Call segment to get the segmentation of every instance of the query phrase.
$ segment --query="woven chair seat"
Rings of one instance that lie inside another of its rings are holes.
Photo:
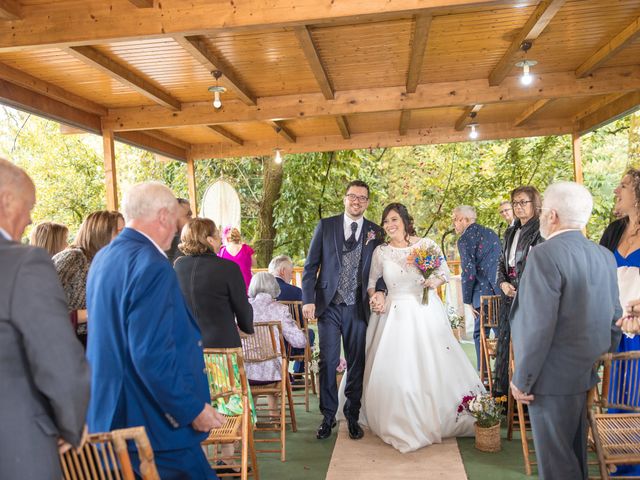
[[[606,460],[610,460],[619,457],[625,457],[631,455],[640,455],[640,414],[596,414],[594,417],[597,424],[598,430],[603,442],[603,452]]]
[[[202,443],[205,444],[210,441],[214,440],[218,443],[232,442],[238,440],[241,436],[242,416],[226,416],[225,422],[221,427],[211,430],[208,438]]]

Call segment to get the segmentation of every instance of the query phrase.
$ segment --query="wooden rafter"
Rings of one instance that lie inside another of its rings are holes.
[[[316,152],[336,150],[388,147],[411,145],[446,143],[468,141],[468,132],[458,132],[452,127],[429,128],[414,130],[409,130],[405,136],[398,136],[397,131],[353,134],[350,139],[343,139],[341,135],[309,137],[299,137],[297,142],[281,146],[282,154],[306,152],[312,151]],[[572,126],[566,122],[556,120],[552,122],[543,122],[535,127],[525,131],[512,125],[511,123],[483,124],[479,135],[479,140],[514,138],[526,136],[560,135],[572,132]],[[273,143],[268,141],[258,142],[247,142],[242,146],[235,146],[231,145],[221,148],[219,144],[198,144],[193,146],[191,152],[194,159],[217,157],[225,157],[259,155],[267,155],[273,152]]]
[[[591,102],[584,108],[579,112],[574,115],[572,120],[575,123],[579,122],[581,119],[590,115],[616,100],[621,97],[627,93],[612,93],[603,97],[597,98]]]
[[[139,8],[152,8],[153,6],[153,0],[129,0],[130,3]]]
[[[243,140],[230,132],[226,129],[220,126],[216,125],[211,125],[207,127],[220,136],[238,145],[243,145]]]
[[[454,127],[456,131],[463,131],[473,120],[474,115],[471,114],[477,114],[483,106],[483,104],[477,104],[465,107],[463,113],[458,118],[455,123]]]
[[[330,79],[322,62],[315,46],[310,32],[308,26],[294,27],[294,31],[306,58],[320,88],[325,98],[329,100],[334,98],[334,89]]]
[[[348,139],[352,136],[351,135],[346,117],[341,115],[335,117],[336,121],[337,124],[341,134],[344,139]]]
[[[31,11],[29,16],[10,28],[0,29],[0,50],[45,47],[60,47],[91,44],[101,44],[179,34],[186,35],[204,35],[233,29],[254,30],[276,29],[311,24],[317,25],[374,19],[396,18],[412,14],[418,10],[458,8],[468,6],[494,5],[500,3],[494,0],[370,0],[365,2],[325,0],[280,0],[266,9],[263,0],[243,0],[241,9],[235,2],[222,2],[215,0],[191,2],[188,9],[179,1],[163,2],[162,8],[113,9],[110,2],[102,0],[86,0],[82,9],[59,8],[59,2],[46,2]],[[70,25],[74,28],[51,28],[51,25]]]
[[[152,135],[148,132],[133,131],[131,132],[115,132],[115,139],[119,141],[163,156],[169,158],[181,161],[186,161],[188,149],[175,144],[175,139],[166,137],[162,138],[157,135]]]
[[[432,17],[430,14],[417,14],[414,19],[414,30],[411,45],[411,49],[408,72],[406,86],[407,93],[414,93],[418,85],[424,59]]]
[[[296,143],[297,139],[295,135],[294,135],[283,126],[281,122],[275,121],[267,121],[266,123],[273,128],[276,133],[284,138],[287,142],[292,143]]]
[[[640,36],[640,16],[623,30],[616,35],[608,42],[600,48],[576,69],[576,76],[581,78],[588,75],[603,65],[617,53]]]
[[[617,119],[623,117],[640,109],[640,91],[628,93],[604,105],[598,110],[582,118],[577,124],[576,130],[581,136]]]
[[[542,98],[572,98],[640,90],[640,66],[601,68],[591,76],[578,80],[572,72],[552,73],[540,75],[535,89],[520,88],[518,77],[508,77],[500,87],[490,87],[484,79],[425,84],[421,84],[414,95],[404,95],[405,86],[336,92],[335,100],[326,100],[320,93],[261,98],[259,107],[248,106],[238,101],[228,101],[220,111],[214,111],[208,102],[185,105],[181,112],[171,112],[159,107],[140,107],[117,109],[110,109],[105,121],[116,131],[157,129],[181,126],[221,124],[227,123],[292,119],[331,115],[331,116],[415,109],[501,103],[518,101],[534,102]]]
[[[66,51],[85,63],[94,67],[120,82],[132,88],[139,93],[151,99],[155,102],[164,107],[174,110],[180,110],[181,106],[179,101],[138,75],[100,52],[92,47],[82,46],[68,48]]]
[[[411,110],[402,110],[400,115],[399,130],[399,135],[402,136],[406,135],[409,129],[409,126],[411,118]]]
[[[500,85],[514,66],[516,62],[516,57],[520,49],[522,43],[526,40],[533,40],[539,37],[539,36],[565,2],[565,0],[541,0],[534,11],[509,46],[505,53],[489,75],[489,84],[493,86]]]
[[[545,107],[549,103],[553,100],[549,99],[542,99],[535,102],[524,110],[514,121],[514,126],[521,126],[525,123],[536,113]]]
[[[223,74],[219,82],[231,90],[247,105],[256,105],[256,97],[236,76],[230,69],[224,66],[222,61],[216,57],[207,46],[205,42],[201,37],[176,35],[172,38],[180,45],[194,58],[200,63],[209,71],[219,70]]]
[[[15,0],[0,0],[0,20],[17,20],[21,18],[21,6],[19,1]]]
[[[169,135],[164,132],[159,132],[150,130],[148,131],[140,132],[148,136],[162,141],[166,143],[177,147],[185,151],[191,147],[188,143]]]

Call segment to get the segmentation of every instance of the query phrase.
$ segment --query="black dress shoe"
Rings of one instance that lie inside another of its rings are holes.
[[[337,420],[333,419],[329,422],[326,418],[321,424],[318,429],[316,435],[317,439],[326,439],[331,435],[332,429],[336,427],[336,421]]]
[[[359,425],[357,420],[349,419],[348,422],[348,426],[349,436],[350,438],[355,440],[360,439],[364,436],[364,432],[360,425]]]

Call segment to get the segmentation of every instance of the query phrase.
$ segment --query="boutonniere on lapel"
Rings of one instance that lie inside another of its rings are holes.
[[[365,244],[365,246],[368,245],[369,242],[376,239],[376,234],[374,230],[373,229],[369,229],[368,233],[367,231],[367,236]]]

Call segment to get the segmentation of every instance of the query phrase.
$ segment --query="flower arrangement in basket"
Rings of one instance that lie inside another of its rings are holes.
[[[314,374],[319,374],[319,364],[320,352],[318,348],[313,350],[311,358],[310,369]],[[346,360],[341,357],[338,365],[336,368],[336,374],[342,374],[346,371],[347,365]]]
[[[458,415],[465,414],[471,415],[476,421],[475,427],[476,433],[476,440],[475,445],[478,450],[489,452],[495,452],[500,451],[500,423],[503,417],[504,409],[504,404],[507,400],[506,396],[494,398],[488,393],[472,394],[463,397],[462,401],[457,410]]]
[[[431,277],[444,261],[444,257],[437,246],[435,244],[427,247],[426,246],[422,246],[412,249],[407,259],[407,263],[416,267],[422,275],[425,281]],[[423,293],[422,300],[422,304],[428,304],[428,288],[425,286]]]
[[[449,305],[447,309],[447,316],[452,330],[456,338],[460,341],[461,337],[461,331],[463,324],[464,318],[457,313],[457,309],[452,305]]]

